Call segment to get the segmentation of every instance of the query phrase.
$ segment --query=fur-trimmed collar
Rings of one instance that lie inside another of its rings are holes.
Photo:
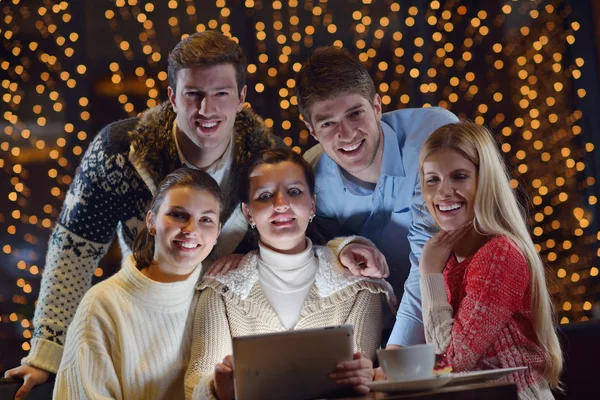
[[[152,193],[155,194],[158,185],[169,173],[182,166],[172,134],[172,130],[176,115],[171,104],[167,101],[149,109],[142,113],[135,128],[129,132],[130,142],[130,151],[129,158],[132,163]],[[275,139],[260,117],[248,108],[244,108],[236,117],[234,128],[235,134],[236,156],[233,164],[239,164],[261,150],[274,147],[276,143]],[[224,216],[224,221],[230,216],[233,209],[237,204],[237,195],[236,190],[240,178],[238,169],[233,165],[231,171],[229,181],[222,186],[223,196],[226,202]]]

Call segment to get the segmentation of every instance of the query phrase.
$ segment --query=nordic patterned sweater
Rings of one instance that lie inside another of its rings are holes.
[[[117,230],[124,260],[130,252],[133,240],[145,224],[145,213],[160,181],[173,170],[182,166],[171,130],[176,116],[169,102],[165,102],[144,112],[140,116],[116,122],[105,127],[93,140],[83,158],[65,199],[62,210],[49,241],[44,272],[34,318],[34,333],[29,354],[21,362],[52,372],[57,372],[61,359],[66,331],[83,296],[90,287],[93,274],[101,258],[105,254]],[[213,257],[232,253],[246,232],[248,226],[237,206],[237,169],[232,166],[228,179],[221,184],[226,204],[221,235]],[[271,135],[260,118],[247,108],[237,115],[235,126],[236,164],[262,149],[276,146],[281,141]]]
[[[543,375],[544,370],[550,361],[549,356],[538,344],[532,324],[530,272],[526,259],[520,249],[508,237],[498,236],[491,239],[473,255],[459,263],[452,254],[443,272],[423,275],[420,279],[426,340],[434,345],[437,354],[445,353],[455,372],[526,366],[528,369],[511,374],[501,380],[516,383],[520,399],[554,399]]]

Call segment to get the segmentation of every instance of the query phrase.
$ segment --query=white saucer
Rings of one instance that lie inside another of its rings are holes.
[[[459,385],[481,381],[485,381],[490,380],[497,379],[510,374],[514,372],[524,370],[529,367],[522,366],[524,367],[504,368],[498,369],[477,371],[467,372],[451,373],[442,375],[440,376],[452,378],[451,379],[450,385]]]
[[[423,379],[397,381],[383,380],[370,382],[366,384],[372,391],[387,392],[398,392],[417,391],[432,390],[444,386],[452,380],[452,377],[445,375],[443,376],[434,376]]]

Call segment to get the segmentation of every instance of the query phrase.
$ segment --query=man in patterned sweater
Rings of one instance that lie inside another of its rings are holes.
[[[169,86],[168,93],[169,101],[147,110],[137,117],[115,122],[104,128],[90,144],[65,199],[62,211],[50,239],[40,293],[34,317],[34,333],[29,354],[22,361],[23,365],[7,372],[6,376],[26,380],[15,397],[24,398],[33,386],[44,382],[50,373],[56,373],[60,364],[66,332],[81,299],[90,286],[93,273],[117,230],[123,256],[129,255],[135,237],[144,226],[146,210],[159,182],[173,170],[184,165],[205,170],[221,185],[226,203],[222,231],[212,259],[232,253],[246,233],[247,224],[237,205],[236,189],[238,178],[236,165],[255,152],[275,146],[280,140],[271,135],[259,117],[243,106],[246,94],[246,59],[240,47],[233,41],[217,32],[205,32],[191,35],[180,42],[169,56],[168,65]]]

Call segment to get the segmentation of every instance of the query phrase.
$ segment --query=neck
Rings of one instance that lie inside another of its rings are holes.
[[[185,280],[194,272],[197,267],[190,270],[177,271],[177,272],[172,271],[172,268],[166,268],[155,260],[153,260],[151,264],[146,268],[141,269],[142,273],[149,278],[154,281],[162,283],[167,283],[183,281]]]
[[[307,245],[306,237],[304,235],[301,240],[289,241],[278,241],[276,246],[271,243],[267,243],[261,239],[260,241],[261,245],[269,249],[279,253],[286,254],[296,254],[300,253],[306,249]]]
[[[475,229],[471,229],[471,231],[453,247],[453,251],[458,262],[460,262],[474,254],[486,243],[490,236],[479,234]]]
[[[199,147],[194,143],[177,127],[176,134],[180,149],[187,161],[188,161],[196,167],[202,170],[207,169],[214,164],[220,159],[222,158],[230,143],[230,137],[228,137],[224,140],[216,147],[207,149]]]

